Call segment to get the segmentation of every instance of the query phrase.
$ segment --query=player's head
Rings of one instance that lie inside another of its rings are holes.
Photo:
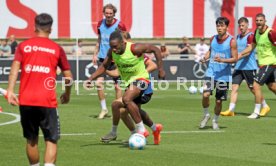
[[[266,24],[266,19],[264,14],[263,13],[259,13],[256,15],[255,22],[256,20],[256,25],[259,30],[263,29]]]
[[[239,29],[242,34],[245,34],[247,32],[248,28],[248,24],[249,22],[247,18],[245,17],[241,17],[241,19],[240,17],[238,21],[239,27]]]
[[[216,21],[216,27],[218,34],[218,35],[222,36],[222,35],[226,34],[228,27],[229,23],[229,19],[225,17],[218,17]]]
[[[52,18],[49,14],[45,13],[42,13],[38,15],[35,18],[35,32],[38,32],[51,33],[51,28],[53,23],[53,19]]]
[[[114,18],[117,11],[117,9],[113,4],[109,3],[110,4],[106,4],[103,8],[103,13],[105,17],[107,22],[110,23],[112,21],[113,21]]]
[[[110,37],[109,41],[110,39],[110,47],[114,53],[119,54],[120,54],[120,55],[124,53],[125,49],[125,44],[124,40],[120,31],[113,31],[115,32],[111,33]]]

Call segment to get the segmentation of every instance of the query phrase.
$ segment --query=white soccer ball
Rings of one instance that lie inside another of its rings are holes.
[[[194,86],[190,86],[189,88],[189,92],[190,94],[194,94],[197,93],[197,88]]]
[[[145,139],[144,135],[137,133],[133,134],[132,134],[129,139],[129,148],[132,149],[136,149],[141,150],[145,148],[146,142],[146,137]]]

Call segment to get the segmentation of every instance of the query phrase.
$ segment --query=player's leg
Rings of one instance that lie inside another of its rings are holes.
[[[122,90],[118,84],[119,83],[116,83],[114,84],[115,92],[116,99],[122,98]]]
[[[26,150],[27,156],[30,164],[33,165],[38,164],[39,162],[39,157],[40,159],[39,155],[38,142],[38,137],[37,137],[33,139],[27,139]]]
[[[238,96],[238,90],[240,85],[244,78],[242,74],[242,70],[235,70],[233,74],[232,75],[232,86],[231,97],[229,106],[228,110],[225,111],[220,113],[220,115],[225,116],[235,116],[234,111],[236,104]]]
[[[43,133],[46,147],[45,145],[44,163],[47,164],[51,165],[53,166],[55,164],[57,157],[57,143],[60,137],[60,126],[58,113],[56,108],[45,108],[41,107],[41,112],[42,116],[40,122],[40,127]]]
[[[255,93],[253,88],[254,78],[255,74],[256,76],[256,71],[254,70],[248,70],[244,71],[245,80],[246,80],[248,87],[255,97]],[[266,99],[265,101],[263,94],[261,98],[262,103],[261,107],[262,107],[260,112],[260,116],[264,116],[270,111],[270,107],[269,106],[266,102]]]
[[[98,116],[98,119],[102,119],[108,114],[108,110],[106,104],[105,96],[104,91],[104,77],[98,77],[96,81],[97,90],[98,96],[101,106],[101,111]]]
[[[39,114],[38,110],[34,110],[34,107],[28,106],[20,106],[21,125],[23,130],[23,134],[27,141],[26,144],[26,153],[30,164],[32,165],[39,164],[39,156],[38,141],[39,121]]]
[[[129,86],[127,90],[125,92],[123,96],[123,102],[125,106],[128,110],[130,114],[136,125],[137,131],[137,132],[141,133],[145,133],[145,128],[143,123],[139,112],[139,108],[135,102],[134,103],[134,99],[143,94],[140,94],[144,91],[140,90],[144,88],[147,84],[146,82],[137,80]]]
[[[261,106],[262,102],[263,94],[262,96],[261,86],[269,81],[270,77],[274,70],[274,68],[270,66],[265,66],[261,68],[260,68],[254,79],[253,88],[253,90],[255,94],[255,107],[253,113],[247,118],[254,119],[258,119],[260,115]]]
[[[129,130],[131,133],[132,134],[136,132],[134,123],[130,116],[129,115],[128,111],[124,108],[121,108],[120,111],[121,118],[125,125]]]
[[[200,124],[199,128],[201,129],[205,128],[205,125],[206,127],[208,121],[210,120],[210,116],[209,109],[210,102],[209,98],[212,93],[214,82],[212,82],[211,78],[207,78],[204,84],[203,92],[202,96],[202,100],[203,114],[204,112],[203,118],[200,123]]]
[[[45,142],[46,147],[44,157],[45,155],[44,159],[44,163],[47,164],[54,166],[55,161],[56,163],[57,155],[57,144],[56,142],[46,141]]]
[[[124,104],[122,102],[122,98],[121,98],[114,100],[112,103],[112,126],[111,131],[107,134],[105,136],[101,137],[101,141],[107,143],[111,141],[116,140],[117,136],[117,130],[121,115],[120,117],[120,109],[124,108]]]
[[[276,82],[271,83],[267,84],[268,87],[270,91],[272,91],[275,95],[276,93]]]
[[[214,130],[218,130],[219,128],[218,124],[218,120],[222,107],[222,102],[227,100],[227,95],[229,87],[229,83],[227,82],[216,82],[216,104],[214,110],[214,116],[212,122],[212,126]]]
[[[145,125],[146,125],[151,128],[153,136],[154,136],[154,144],[156,145],[160,144],[161,140],[161,132],[163,129],[163,125],[158,123],[157,124],[153,122],[151,118],[150,117],[147,112],[142,109],[140,109],[140,113],[143,121]]]

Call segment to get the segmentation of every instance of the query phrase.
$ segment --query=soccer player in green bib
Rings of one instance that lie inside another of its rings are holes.
[[[122,98],[123,102],[130,114],[136,125],[137,132],[141,134],[145,134],[145,128],[140,115],[138,105],[133,101],[138,97],[140,97],[146,89],[150,81],[149,78],[149,74],[146,69],[144,61],[143,53],[154,53],[157,62],[158,70],[158,77],[164,79],[165,77],[165,72],[163,68],[163,64],[161,55],[161,51],[157,47],[150,44],[135,44],[128,42],[124,41],[120,31],[114,31],[110,36],[110,48],[105,59],[100,67],[93,73],[89,79],[90,81],[95,79],[99,76],[104,73],[113,60],[119,71],[122,82],[122,86],[126,89],[124,94]]]
[[[269,89],[270,90],[276,94],[276,31],[270,28],[266,25],[266,22],[265,15],[261,13],[260,13],[256,15],[256,17],[255,22],[257,27],[256,31],[255,31],[253,43],[247,46],[247,48],[238,55],[239,59],[243,57],[248,55],[255,47],[257,48],[258,62],[259,66],[259,70],[254,79],[253,88],[255,92],[255,107],[254,112],[247,118],[253,119],[257,119],[260,117],[261,99],[262,97],[261,86],[266,83]],[[269,110],[266,112],[262,112],[262,114],[266,115],[269,111]]]

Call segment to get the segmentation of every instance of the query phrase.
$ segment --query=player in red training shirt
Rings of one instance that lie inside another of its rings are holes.
[[[43,13],[35,16],[35,27],[36,37],[27,40],[19,44],[16,51],[14,60],[12,64],[7,92],[7,98],[9,103],[11,104],[20,106],[21,123],[23,130],[23,135],[27,140],[26,151],[30,165],[37,166],[39,165],[39,160],[38,139],[39,127],[42,130],[46,146],[44,160],[45,165],[50,166],[54,166],[56,161],[57,153],[57,142],[60,137],[60,129],[57,105],[55,86],[56,71],[58,66],[62,70],[65,78],[66,87],[65,91],[60,97],[62,105],[68,103],[70,99],[71,86],[67,85],[72,81],[72,76],[69,65],[64,50],[57,44],[51,40],[49,38],[53,21],[52,17],[49,14]],[[20,68],[21,69],[19,101],[14,93],[14,88],[18,74]]]

